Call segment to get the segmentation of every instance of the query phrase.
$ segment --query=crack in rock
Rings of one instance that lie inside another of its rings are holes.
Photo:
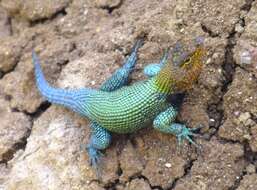
[[[110,16],[115,9],[119,9],[122,5],[124,0],[119,0],[118,3],[117,3],[113,5],[111,5],[107,3],[103,5],[98,6],[102,9],[107,10],[108,14],[110,14]]]
[[[197,159],[193,159],[189,161],[187,161],[189,162],[185,165],[184,170],[185,171],[183,176],[179,177],[175,179],[174,179],[173,183],[172,183],[170,188],[166,189],[169,190],[175,189],[176,185],[178,181],[178,180],[182,179],[188,175],[189,175],[190,172],[192,167],[193,167],[194,162],[198,160]]]
[[[50,20],[50,21],[54,20],[60,16],[64,16],[67,15],[66,8],[69,6],[65,7],[53,14],[51,17],[47,18],[41,18],[31,21],[30,22],[30,26],[33,27],[36,25],[40,24],[44,24],[46,22]]]
[[[212,135],[211,133],[211,136],[216,135],[224,119],[224,117],[223,98],[232,82],[235,72],[236,65],[233,56],[233,50],[236,44],[236,34],[239,34],[238,33],[235,29],[237,24],[241,21],[241,24],[244,25],[244,20],[240,19],[234,26],[232,31],[227,38],[227,44],[225,48],[225,59],[223,64],[222,65],[222,69],[224,74],[225,80],[223,81],[222,90],[222,95],[220,99],[217,104],[208,105],[208,115],[212,118],[214,118],[210,116],[219,114],[218,118],[215,118],[216,123],[215,121],[214,128],[216,129]],[[246,147],[243,155],[248,156],[244,159],[249,161],[247,162],[253,163],[255,162],[257,158],[257,154],[252,152],[250,148],[249,146],[246,152]],[[181,179],[182,179],[186,176],[187,176],[190,171],[195,160],[191,160],[191,162],[189,162],[189,166],[187,166],[186,170],[185,175],[174,180],[174,181],[172,185],[169,189],[174,189],[176,186],[176,182]],[[233,186],[228,189],[230,190],[236,190],[239,186],[241,181],[246,174],[243,169],[240,175],[235,181]],[[205,26],[206,25],[201,24],[202,30],[206,33],[212,38],[219,37],[219,34],[216,34]],[[255,0],[246,0],[246,4],[241,7],[241,10],[245,10],[245,11],[249,12],[251,8],[254,1]],[[230,141],[226,140],[223,140],[227,143],[231,143]],[[218,137],[219,141],[224,141],[219,138]],[[239,143],[237,142],[231,142],[233,143]],[[249,153],[250,150],[250,155]]]
[[[17,152],[20,150],[25,150],[27,144],[27,140],[30,136],[32,131],[34,120],[39,117],[43,113],[51,106],[51,104],[47,102],[43,102],[34,113],[28,113],[24,111],[21,111],[17,109],[12,109],[12,112],[20,112],[28,116],[29,118],[30,126],[31,126],[25,135],[8,150],[3,154],[3,158],[4,159],[0,160],[0,164],[3,163],[7,164],[10,160],[12,160],[16,152]]]
[[[26,111],[22,111],[23,113],[31,117],[32,117],[33,121],[34,120],[40,117],[52,104],[50,102],[46,101],[45,101],[43,102],[42,102],[38,108],[37,108],[35,112],[30,113]]]
[[[206,26],[202,23],[201,22],[201,27],[203,31],[209,35],[209,36],[213,38],[220,37],[220,34],[216,33],[211,30]]]

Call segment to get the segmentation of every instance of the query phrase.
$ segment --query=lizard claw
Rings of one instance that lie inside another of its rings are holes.
[[[196,148],[201,150],[202,148],[202,147],[193,141],[192,137],[203,137],[200,135],[195,133],[195,131],[196,131],[204,127],[203,125],[202,127],[202,125],[196,128],[188,128],[184,125],[183,125],[181,130],[179,134],[177,134],[178,144],[180,146],[184,139],[188,140],[191,144],[195,146]]]
[[[89,146],[86,148],[89,156],[89,162],[90,166],[91,166],[96,170],[96,174],[99,179],[101,178],[101,175],[100,170],[101,172],[100,164],[100,160],[103,155],[103,153],[99,150],[98,150],[91,146]]]

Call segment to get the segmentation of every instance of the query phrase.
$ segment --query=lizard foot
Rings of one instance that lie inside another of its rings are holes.
[[[103,155],[100,150],[93,148],[95,147],[89,146],[86,148],[89,156],[89,162],[90,166],[91,166],[96,170],[96,174],[98,178],[101,178],[100,170],[101,172],[100,163],[100,159]]]
[[[181,125],[180,133],[176,134],[178,141],[179,148],[184,139],[188,140],[192,145],[193,145],[197,148],[201,150],[202,148],[201,146],[197,144],[193,141],[192,137],[203,137],[200,135],[195,133],[195,131],[197,131],[205,126],[200,125],[199,127],[193,128],[188,128],[184,125]]]

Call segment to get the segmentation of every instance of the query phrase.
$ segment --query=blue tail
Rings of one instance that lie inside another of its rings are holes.
[[[45,78],[41,69],[39,60],[35,52],[33,50],[32,55],[32,57],[35,69],[35,77],[37,86],[40,92],[49,102],[62,105],[71,109],[74,111],[83,115],[88,115],[87,106],[87,100],[95,91],[95,90],[87,88],[80,89],[74,90],[67,90],[55,88],[51,87],[45,79]]]

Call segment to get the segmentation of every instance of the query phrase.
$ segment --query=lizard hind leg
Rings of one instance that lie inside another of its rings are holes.
[[[118,89],[127,84],[129,80],[129,75],[133,70],[137,61],[138,55],[137,57],[138,50],[142,45],[143,41],[142,40],[138,40],[135,44],[130,55],[125,62],[122,67],[115,71],[115,73],[101,85],[100,90],[105,91],[113,91]]]
[[[110,145],[111,141],[111,135],[107,130],[102,127],[97,123],[96,122],[92,122],[90,126],[91,130],[91,135],[90,142],[87,146],[86,148],[89,156],[89,162],[92,167],[95,168],[97,176],[100,178],[101,177],[101,173],[100,160],[102,155],[103,155],[101,151],[105,149]]]

